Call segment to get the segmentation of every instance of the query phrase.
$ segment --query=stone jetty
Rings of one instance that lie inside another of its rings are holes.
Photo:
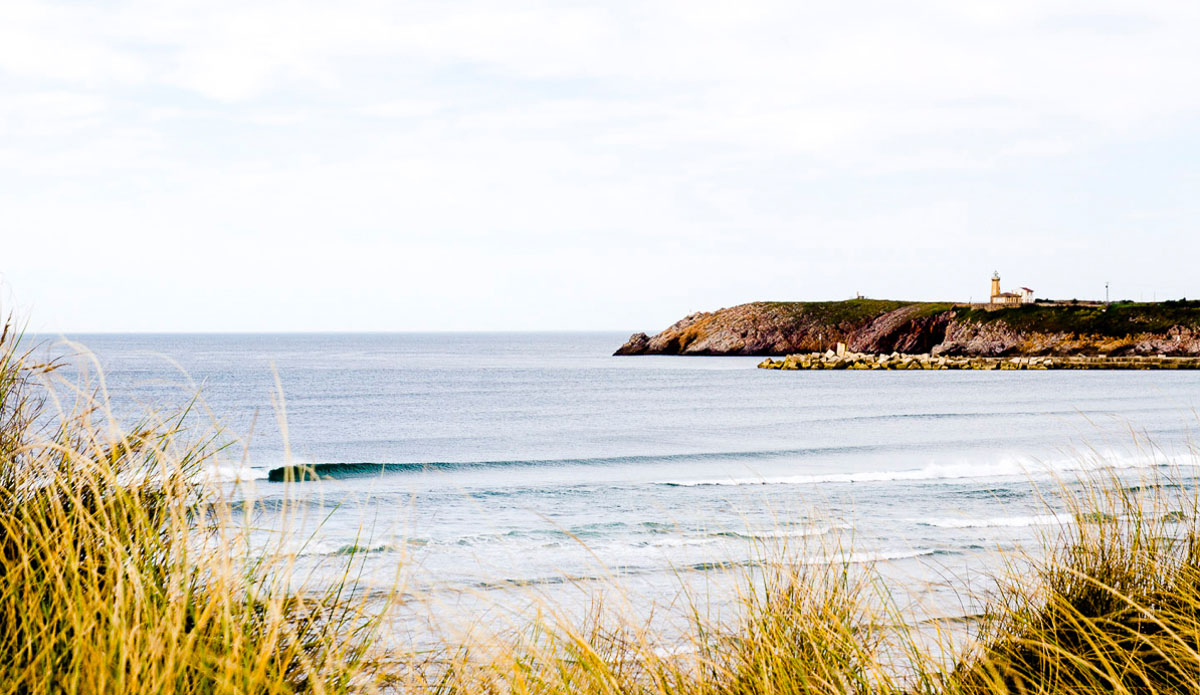
[[[810,353],[792,354],[780,359],[767,358],[759,364],[758,368],[785,370],[999,370],[1105,369],[1112,370],[1200,369],[1200,357],[1140,356],[1109,356],[1105,355],[1079,356],[990,357],[892,353],[888,354],[861,353],[829,350],[823,353]]]

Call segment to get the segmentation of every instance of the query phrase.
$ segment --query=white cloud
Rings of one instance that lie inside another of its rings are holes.
[[[691,309],[762,294],[840,296],[857,290],[911,296],[951,296],[1002,260],[1085,281],[1085,269],[1029,259],[1039,251],[994,249],[996,233],[1036,240],[1038,250],[1064,248],[1105,261],[1080,238],[1183,234],[1195,212],[1170,158],[1196,154],[1200,8],[1185,2],[1065,2],[962,3],[622,2],[589,5],[523,0],[503,2],[123,1],[93,6],[30,0],[6,8],[0,27],[0,221],[6,274],[21,296],[36,296],[63,326],[154,328],[155,312],[108,311],[121,298],[193,307],[197,327],[312,327],[300,312],[237,312],[248,296],[287,304],[299,277],[329,318],[340,303],[359,328],[554,327],[573,322],[580,298],[590,298],[597,326],[641,325],[670,318],[686,298]],[[1158,266],[1139,255],[1137,272],[1182,288],[1192,276],[1177,253]],[[179,260],[242,294],[205,291],[177,281]],[[659,299],[612,290],[634,276]],[[38,250],[49,239],[63,252],[39,267]],[[87,310],[70,297],[109,295]],[[139,273],[116,277],[103,269],[133,264]],[[229,302],[208,312],[197,296]]]

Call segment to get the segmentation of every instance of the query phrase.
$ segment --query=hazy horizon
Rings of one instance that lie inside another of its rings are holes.
[[[29,337],[37,339],[60,338],[72,339],[77,337],[131,335],[196,336],[256,336],[355,335],[459,335],[600,335],[625,336],[642,332],[654,335],[686,315],[681,314],[668,323],[655,327],[547,328],[515,329],[475,329],[391,330],[347,329],[305,330],[155,330],[151,329],[111,331],[98,330],[84,331],[42,331],[25,333]],[[1077,298],[1079,302],[1092,303],[1103,302],[1103,298]],[[714,312],[729,307],[714,307],[700,311]],[[1189,298],[1158,298],[1159,302]],[[864,297],[863,299],[890,299]],[[1126,299],[1113,298],[1113,302]],[[977,303],[978,307],[987,303]],[[1072,299],[1055,301],[1072,301]],[[14,317],[20,319],[29,317]]]

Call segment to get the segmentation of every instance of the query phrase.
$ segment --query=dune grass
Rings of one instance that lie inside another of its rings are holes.
[[[181,436],[182,413],[171,419],[149,419],[121,432],[91,392],[53,389],[45,385],[57,365],[36,363],[8,326],[0,345],[0,693],[344,693],[368,676],[365,649],[377,620],[349,597],[345,585],[295,592],[292,563],[286,555],[255,555],[246,542],[246,523],[235,521],[227,496],[199,482],[198,469],[216,453],[212,440],[190,441]]]
[[[491,694],[772,695],[811,693],[1200,693],[1200,534],[1195,493],[1171,479],[1137,489],[1114,477],[1062,486],[1077,522],[1058,527],[1036,554],[1015,557],[968,642],[940,639],[949,626],[918,622],[896,602],[876,568],[839,561],[844,547],[827,548],[828,562],[812,562],[810,549],[777,545],[757,547],[758,561],[737,569],[740,611],[726,622],[707,615],[701,597],[682,595],[690,617],[680,636],[671,639],[615,609],[623,601],[599,602],[586,618],[546,603],[517,628],[446,639],[438,650],[404,651],[387,631],[389,600],[358,590],[353,579],[354,556],[345,557],[341,581],[306,583],[285,544],[265,550],[248,542],[254,515],[233,507],[227,488],[206,484],[199,472],[220,454],[217,440],[183,430],[184,412],[119,428],[92,390],[48,386],[57,364],[39,364],[8,327],[0,338],[0,693],[292,693],[404,692],[443,695]]]
[[[987,615],[978,644],[971,657],[963,660],[946,680],[963,693],[1018,692],[1132,693],[1137,694],[1200,692],[1200,538],[1196,518],[1196,491],[1177,485],[1177,475],[1144,488],[1124,486],[1114,478],[1088,482],[1067,501],[1079,522],[1064,528],[1056,545],[1032,569],[1032,576],[1015,573],[1004,584]]]

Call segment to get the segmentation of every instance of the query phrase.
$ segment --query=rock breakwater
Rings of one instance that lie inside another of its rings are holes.
[[[1200,369],[1200,357],[1140,356],[1109,356],[1105,355],[1054,357],[1012,357],[1008,358],[895,353],[879,355],[866,353],[850,353],[838,354],[833,351],[822,353],[791,354],[781,359],[767,358],[757,366],[763,369],[790,370],[1044,370],[1066,369],[1079,370],[1102,369],[1111,370]]]

